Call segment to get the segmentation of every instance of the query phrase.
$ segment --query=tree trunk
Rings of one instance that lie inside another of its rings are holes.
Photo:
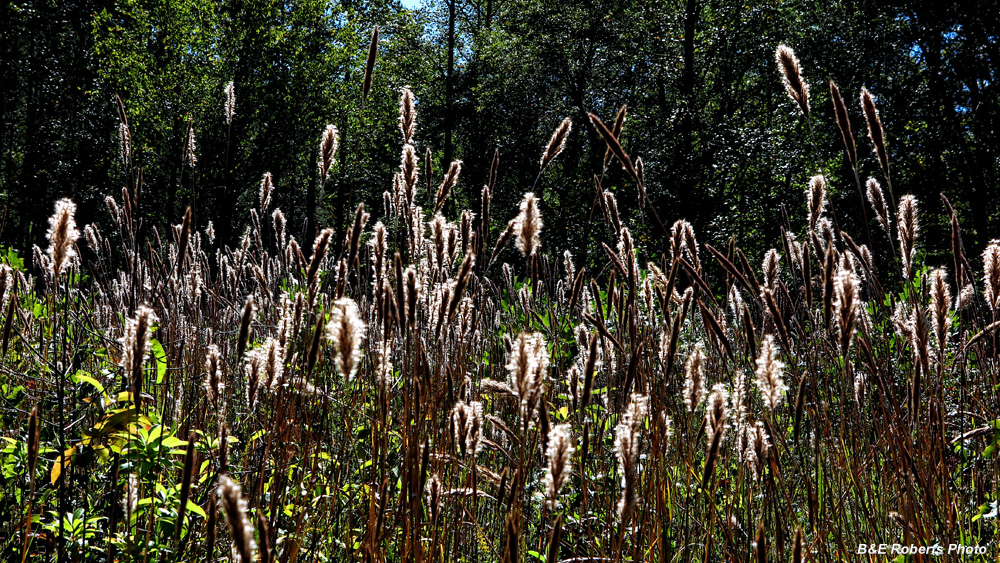
[[[448,24],[447,53],[445,111],[445,137],[444,156],[442,164],[442,170],[446,170],[453,158],[452,141],[454,124],[452,102],[453,104],[453,81],[455,38],[456,0],[448,0]]]

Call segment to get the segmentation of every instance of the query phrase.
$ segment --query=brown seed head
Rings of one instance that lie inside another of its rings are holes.
[[[565,146],[566,141],[572,128],[572,121],[568,116],[560,124],[553,133],[550,139],[547,147],[540,160],[540,171],[545,169],[552,160],[561,153]]]
[[[879,115],[870,92],[863,87],[859,96],[862,108],[865,115],[868,129],[868,135],[878,158],[883,171],[889,177],[889,164],[885,144],[883,130]]]
[[[855,142],[852,133],[850,121],[847,113],[846,106],[842,98],[839,90],[835,83],[831,80],[829,83],[830,93],[836,119],[841,135],[843,145],[849,161],[852,165],[856,166],[858,162]]]
[[[233,540],[235,551],[239,556],[242,563],[253,563],[257,546],[254,537],[254,529],[247,516],[247,501],[242,495],[240,485],[232,480],[228,475],[220,475],[216,493],[220,500],[221,507],[226,515],[227,524]]]

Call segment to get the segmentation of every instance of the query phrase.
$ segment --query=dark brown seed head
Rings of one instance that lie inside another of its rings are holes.
[[[454,187],[461,172],[463,161],[453,161],[450,166],[437,192],[437,196],[436,205],[433,212],[434,215],[442,208]]]
[[[879,115],[870,92],[863,87],[860,94],[860,100],[863,111],[865,115],[868,129],[868,135],[872,143],[884,173],[889,177],[889,164],[886,150],[883,130]]]
[[[237,348],[237,360],[242,359],[250,335],[251,325],[256,309],[254,303],[253,294],[247,296],[241,318],[240,327],[238,335]]]
[[[849,161],[852,165],[856,166],[858,161],[855,142],[845,104],[842,98],[839,90],[835,83],[831,80],[829,83],[830,93],[836,119],[841,135],[843,145]]]

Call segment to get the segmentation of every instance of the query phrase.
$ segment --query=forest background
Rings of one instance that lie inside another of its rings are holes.
[[[602,169],[604,144],[585,116],[591,111],[610,123],[623,103],[630,108],[621,141],[633,158],[642,157],[649,200],[668,226],[676,218],[688,218],[704,241],[719,246],[733,235],[755,255],[778,236],[784,214],[803,209],[806,181],[825,162],[833,211],[851,232],[863,233],[860,197],[839,139],[826,82],[832,78],[844,93],[855,129],[864,124],[856,93],[865,85],[876,98],[888,140],[895,194],[912,193],[925,203],[926,250],[932,262],[946,263],[949,217],[937,194],[943,193],[954,203],[971,256],[978,256],[990,234],[1000,232],[998,117],[998,14],[987,1],[941,2],[644,0],[428,0],[409,9],[395,1],[151,0],[5,2],[2,13],[0,51],[0,244],[24,252],[42,241],[54,200],[70,196],[79,206],[80,224],[109,222],[103,201],[128,183],[120,156],[117,94],[131,123],[134,168],[141,171],[140,210],[146,232],[179,222],[186,207],[196,202],[196,227],[203,230],[211,217],[220,243],[233,244],[243,233],[233,231],[256,201],[261,176],[271,171],[276,186],[274,198],[289,218],[289,233],[308,243],[317,225],[342,232],[353,206],[362,200],[377,218],[400,156],[396,138],[399,90],[408,84],[416,95],[420,129],[418,154],[428,154],[438,176],[453,159],[465,162],[449,206],[476,209],[495,153],[499,154],[493,221],[506,221],[536,176],[540,151],[564,116],[576,124],[563,154],[535,187],[542,200],[550,256],[569,248],[589,266],[595,238],[587,223],[595,216],[593,175]],[[668,243],[616,164],[603,185],[627,192],[617,198],[642,250],[659,254]],[[779,42],[794,47],[812,90],[812,135],[785,94],[772,57]],[[331,178],[321,186],[316,163],[320,134],[330,122],[340,128],[340,148]],[[362,103],[362,84],[370,35],[379,26],[379,49],[371,92]],[[232,80],[237,103],[231,124],[224,119],[224,87]],[[185,167],[183,157],[189,123],[196,139],[196,167]],[[860,165],[861,179],[880,175],[877,158],[865,158]],[[859,151],[869,155],[869,140],[859,138]]]

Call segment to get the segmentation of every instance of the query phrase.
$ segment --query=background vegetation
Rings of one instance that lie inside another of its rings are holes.
[[[53,200],[70,195],[79,204],[82,222],[106,221],[98,212],[105,196],[127,184],[118,157],[115,94],[120,96],[132,121],[135,166],[142,170],[145,225],[163,230],[195,198],[204,211],[195,218],[199,229],[212,217],[224,243],[240,237],[229,225],[251,207],[255,185],[266,170],[275,175],[277,201],[300,236],[307,217],[308,185],[316,186],[315,144],[326,123],[337,124],[342,136],[341,164],[317,200],[318,223],[342,230],[348,217],[337,198],[368,202],[375,214],[398,150],[385,141],[395,126],[398,89],[411,85],[421,113],[420,154],[429,148],[436,171],[458,158],[465,163],[455,199],[474,208],[496,149],[501,156],[496,205],[509,213],[535,175],[539,148],[564,116],[583,124],[590,110],[609,121],[623,103],[631,109],[623,143],[646,163],[648,194],[662,217],[685,216],[708,241],[724,241],[735,233],[761,253],[756,241],[775,237],[780,201],[797,207],[814,158],[799,151],[807,132],[786,104],[770,58],[775,44],[786,43],[796,50],[813,85],[815,144],[828,169],[833,207],[848,221],[861,213],[850,170],[842,161],[825,82],[833,77],[846,95],[852,120],[860,119],[855,93],[867,85],[882,109],[896,171],[895,184],[929,202],[930,252],[941,252],[947,213],[935,202],[942,191],[955,203],[969,243],[980,249],[998,229],[997,200],[992,194],[998,174],[998,17],[987,2],[720,2],[700,0],[662,2],[487,0],[429,2],[413,12],[394,2],[188,2],[181,6],[156,1],[7,2],[2,11],[0,189],[6,220],[0,239],[23,250],[41,241]],[[547,242],[549,249],[586,253],[591,212],[592,174],[599,173],[600,142],[593,132],[579,127],[553,173],[536,188],[549,210],[549,226],[566,236]],[[370,97],[361,109],[361,81],[368,38],[374,25],[381,26],[380,54]],[[188,121],[193,121],[199,149],[198,167],[182,174],[181,158]],[[230,126],[220,111],[224,85],[232,80],[240,103]],[[638,240],[659,231],[624,197],[622,213],[635,218]],[[624,188],[623,177],[614,170],[610,186]],[[876,171],[866,164],[861,179]]]

